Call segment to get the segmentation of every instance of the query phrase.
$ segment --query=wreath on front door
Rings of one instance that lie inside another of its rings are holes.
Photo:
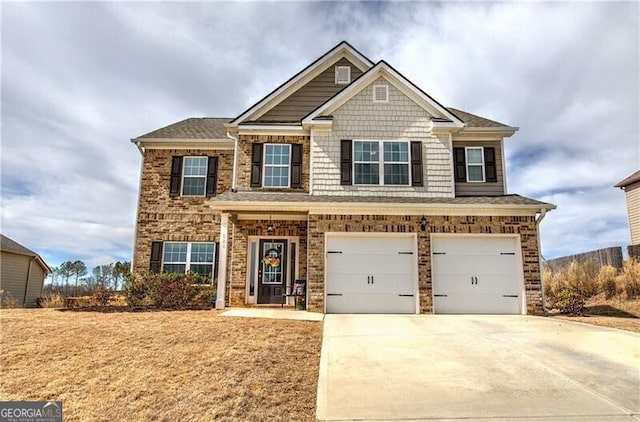
[[[273,267],[271,268],[276,268],[280,266],[280,254],[278,250],[274,248],[267,250],[263,258],[262,259],[262,263],[266,266]]]

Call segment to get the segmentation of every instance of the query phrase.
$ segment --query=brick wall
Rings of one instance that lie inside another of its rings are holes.
[[[313,193],[320,195],[371,195],[453,197],[453,182],[451,170],[451,152],[447,136],[438,137],[430,133],[430,118],[426,111],[384,79],[379,78],[332,113],[333,117],[333,125],[331,133],[325,132],[315,136],[312,146],[314,159]],[[422,141],[424,187],[396,186],[344,186],[340,184],[340,139],[387,140],[403,140]],[[389,85],[389,103],[372,103],[373,85],[384,84]]]
[[[286,237],[299,237],[298,249],[299,247],[298,274],[303,279],[307,271],[307,221],[271,220],[243,220],[234,222],[232,243],[231,245],[232,255],[230,263],[230,277],[227,283],[228,299],[228,306],[244,306],[246,302],[247,268],[248,259],[247,254],[249,236],[267,236],[267,227],[270,223],[274,228],[271,238]]]
[[[520,234],[527,305],[527,312],[533,314],[540,314],[542,310],[541,279],[539,268],[539,258],[536,227],[534,217],[500,216],[429,216],[429,226],[425,232],[419,230],[419,221],[422,216],[379,216],[345,215],[309,215],[308,242],[309,251],[307,276],[308,284],[308,311],[324,312],[324,238],[326,232],[357,232],[418,233],[418,272],[420,303],[420,313],[432,313],[432,299],[430,233]]]
[[[142,272],[149,270],[151,242],[156,241],[218,241],[220,219],[207,204],[216,198],[194,197],[169,197],[169,184],[172,156],[197,156],[202,155],[219,156],[217,186],[217,192],[221,193],[230,189],[231,185],[233,158],[233,151],[197,150],[158,150],[150,149],[145,152],[142,173],[137,220],[137,229],[133,260],[133,271]]]
[[[237,181],[239,190],[258,190],[287,191],[294,191],[309,192],[309,161],[310,153],[309,136],[253,135],[239,135],[238,162],[238,179]],[[302,144],[302,169],[301,188],[294,189],[262,188],[251,188],[251,152],[253,143],[277,143]]]

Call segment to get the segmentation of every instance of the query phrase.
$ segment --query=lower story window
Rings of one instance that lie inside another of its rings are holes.
[[[208,281],[212,280],[212,275],[214,271],[215,243],[193,242],[164,242],[163,267],[163,272],[184,273],[190,272],[199,274]]]

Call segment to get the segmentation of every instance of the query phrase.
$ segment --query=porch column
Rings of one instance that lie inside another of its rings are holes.
[[[228,234],[229,213],[221,213],[219,252],[218,275],[216,298],[216,309],[225,309],[225,293],[227,269]]]

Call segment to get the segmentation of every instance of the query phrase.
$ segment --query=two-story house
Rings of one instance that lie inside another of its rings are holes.
[[[519,129],[457,109],[445,107],[384,61],[373,62],[343,41],[235,118],[190,118],[131,140],[143,155],[133,265],[135,271],[193,271],[207,276],[217,287],[217,307],[280,303],[297,279],[307,280],[307,310],[333,313],[541,313],[543,291],[541,283],[538,223],[554,205],[507,193],[503,141]]]

